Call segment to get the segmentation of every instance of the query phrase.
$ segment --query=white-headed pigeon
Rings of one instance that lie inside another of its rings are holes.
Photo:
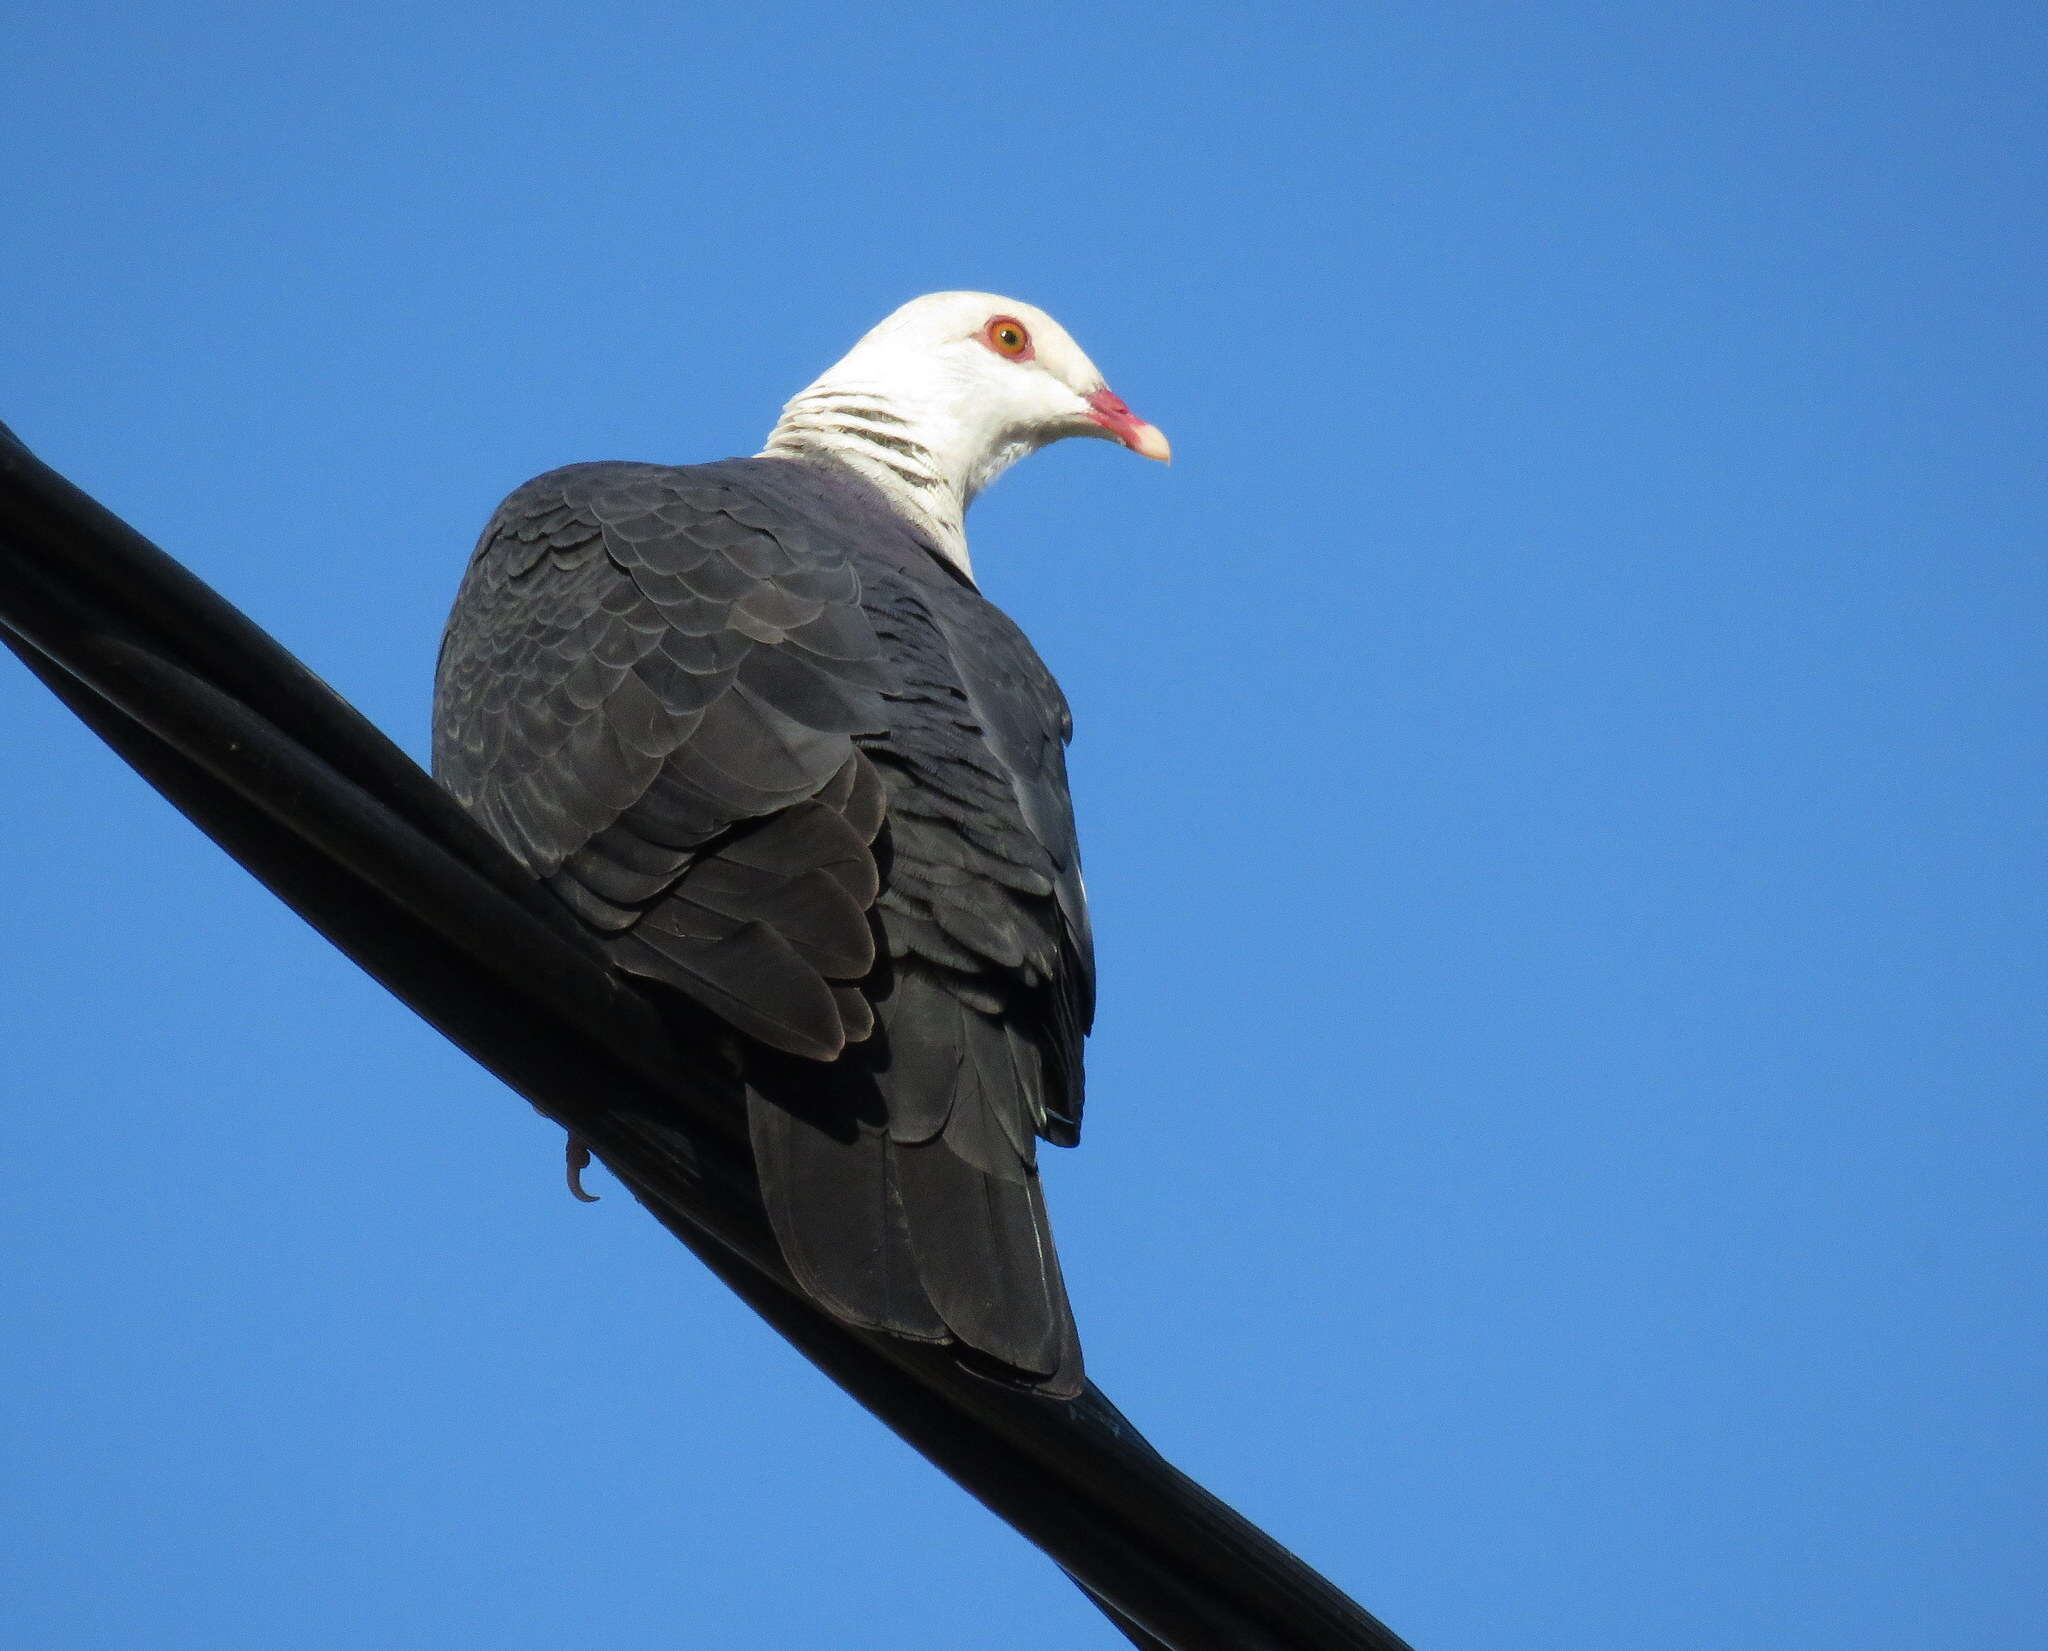
[[[649,981],[686,1028],[734,1059],[766,1206],[789,1267],[818,1302],[849,1323],[959,1348],[1048,1394],[1078,1393],[1082,1363],[1038,1184],[1036,1140],[1073,1144],[1082,1112],[1082,1042],[1093,1014],[1092,950],[1063,758],[1072,723],[1062,693],[1024,636],[974,585],[963,518],[976,493],[1016,459],[1063,436],[1104,436],[1163,461],[1167,440],[1128,409],[1062,327],[1033,306],[983,293],[950,291],[905,304],[786,406],[761,455],[700,465],[588,462],[547,473],[513,492],[486,527],[456,599],[438,667],[433,759],[440,781],[594,933],[617,968]]]

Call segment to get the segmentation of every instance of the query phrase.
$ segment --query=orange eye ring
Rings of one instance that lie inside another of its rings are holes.
[[[1000,315],[990,319],[984,327],[982,336],[987,345],[998,354],[1010,359],[1028,359],[1032,353],[1032,342],[1028,329],[1015,317]]]

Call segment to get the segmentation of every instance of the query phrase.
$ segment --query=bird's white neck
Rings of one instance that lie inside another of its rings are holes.
[[[787,403],[760,456],[788,458],[827,456],[848,466],[878,487],[896,510],[931,540],[933,547],[971,581],[974,576],[963,524],[967,507],[982,488],[1031,449],[1031,442],[981,430],[921,407],[912,399],[828,375]]]

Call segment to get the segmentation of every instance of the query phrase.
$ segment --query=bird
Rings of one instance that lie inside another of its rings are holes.
[[[1038,307],[988,293],[952,290],[904,303],[784,406],[759,454],[705,463],[590,462],[555,469],[515,489],[491,517],[463,574],[436,668],[432,763],[437,780],[571,912],[616,969],[722,1049],[775,1239],[800,1287],[845,1324],[950,1349],[986,1374],[1059,1398],[1084,1390],[1082,1352],[1046,1213],[1036,1147],[1078,1142],[1096,969],[1065,760],[1073,719],[1059,686],[1021,630],[978,588],[964,522],[974,497],[1019,458],[1064,437],[1097,437],[1167,462],[1168,439],[1123,402],[1065,329]]]

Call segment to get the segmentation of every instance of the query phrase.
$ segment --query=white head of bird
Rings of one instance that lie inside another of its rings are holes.
[[[1163,433],[1131,412],[1063,327],[1033,305],[987,293],[960,291],[926,295],[903,305],[861,338],[850,351],[786,405],[761,457],[831,456],[865,476],[955,564],[972,577],[964,533],[965,509],[985,486],[1017,459],[1066,436],[1112,439],[1145,457],[1167,461],[1171,450]]]

